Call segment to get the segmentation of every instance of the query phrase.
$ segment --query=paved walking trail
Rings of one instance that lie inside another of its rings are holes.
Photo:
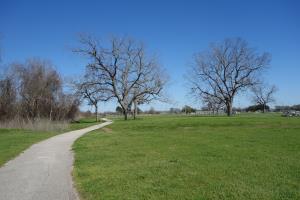
[[[104,123],[79,130],[73,131],[58,135],[33,145],[23,153],[14,159],[5,164],[0,170],[0,200],[71,200],[78,199],[78,195],[73,185],[71,171],[72,173],[73,159],[73,153],[71,150],[71,146],[75,140],[84,134],[93,130],[101,128],[111,123],[111,121],[107,121]]]

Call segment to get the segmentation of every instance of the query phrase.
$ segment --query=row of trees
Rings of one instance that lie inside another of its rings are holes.
[[[94,105],[97,119],[99,101],[113,101],[117,102],[126,121],[129,113],[133,113],[134,119],[138,113],[138,107],[143,104],[149,103],[155,100],[166,101],[167,99],[163,94],[168,78],[156,57],[148,53],[143,44],[127,37],[120,38],[113,37],[105,43],[88,35],[82,35],[79,41],[81,45],[73,51],[83,56],[88,60],[85,73],[80,80],[73,81],[74,94],[70,95],[64,93],[61,78],[50,63],[38,60],[30,60],[23,64],[12,65],[10,70],[16,73],[9,73],[0,81],[0,118],[10,118],[16,115],[32,119],[40,117],[58,120],[68,118],[73,118],[78,108],[80,100],[86,99],[89,105]],[[209,109],[213,111],[224,109],[229,117],[232,113],[233,103],[236,95],[250,90],[254,93],[253,101],[258,105],[262,106],[264,112],[268,104],[274,101],[273,95],[276,90],[275,86],[269,86],[263,83],[261,76],[271,61],[269,53],[259,53],[248,45],[246,41],[239,38],[227,39],[220,43],[212,44],[207,51],[195,54],[191,70],[186,77],[190,85],[192,95]],[[191,107],[185,107],[184,112],[191,112]]]
[[[49,62],[37,59],[32,59],[20,64],[14,64],[10,65],[5,74],[0,78],[0,120],[9,120],[18,117],[29,120],[35,120],[39,118],[46,118],[50,120],[73,120],[79,108],[79,101],[74,95],[63,93],[63,85],[61,77],[54,68],[52,64]]]
[[[162,111],[156,110],[152,107],[148,110],[143,111],[139,107],[137,113],[140,114],[159,114],[163,113],[178,114],[183,114],[181,113],[188,114],[197,113],[197,112],[201,113],[201,111],[211,111],[211,113],[216,114],[220,114],[224,113],[225,109],[225,108],[220,109],[216,110],[210,108],[206,106],[204,106],[199,110],[187,105],[183,106],[185,107],[179,108],[170,108],[169,111]],[[255,112],[259,111],[262,112],[271,111],[270,106],[262,104],[256,104],[243,108],[238,107],[240,108],[233,107],[232,109],[233,113],[242,112]],[[275,106],[274,112],[275,111],[279,112],[281,111],[296,110],[296,111],[300,110],[300,105],[296,105],[292,106]],[[115,113],[122,114],[123,112],[121,107],[117,106],[115,110]],[[113,112],[110,113],[114,114]],[[131,114],[133,114],[132,111]]]
[[[191,107],[192,106],[185,105],[182,109],[176,108],[170,108],[168,112],[171,114],[176,114],[183,113],[188,114],[195,113],[196,111],[196,109]],[[167,112],[165,111],[160,111],[154,109],[156,108],[152,107],[151,106],[149,110],[142,111],[138,106],[137,110],[137,114],[142,114],[140,113],[147,114],[160,114],[162,112]],[[123,114],[123,111],[121,107],[119,106],[117,106],[115,112],[119,114]],[[131,112],[132,115],[135,113]]]
[[[135,119],[138,109],[138,105],[149,103],[153,100],[157,100],[167,99],[161,94],[166,83],[167,79],[165,74],[156,58],[147,54],[144,45],[126,37],[122,38],[112,37],[105,46],[103,42],[86,35],[80,38],[81,47],[75,50],[89,59],[84,76],[82,80],[74,84],[78,93],[84,98],[88,100],[89,104],[94,106],[97,114],[99,100],[100,101],[116,100],[117,101],[126,121],[129,113],[133,110],[133,115]],[[266,110],[268,104],[274,101],[273,95],[276,90],[275,86],[267,86],[261,79],[261,75],[266,69],[269,64],[271,59],[269,53],[259,53],[248,45],[246,41],[239,38],[227,39],[220,43],[212,44],[206,52],[195,54],[193,65],[189,73],[186,77],[190,84],[191,93],[197,100],[201,100],[208,109],[215,111],[225,109],[228,116],[232,115],[233,103],[236,95],[244,92],[250,89],[254,93],[253,102]]]
[[[296,104],[298,105],[286,106],[275,106],[275,111],[279,112],[286,111],[295,110],[296,111],[300,111],[300,104]]]

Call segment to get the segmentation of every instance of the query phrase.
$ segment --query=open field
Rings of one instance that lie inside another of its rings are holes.
[[[2,165],[9,160],[13,158],[33,144],[63,132],[79,129],[94,125],[100,122],[95,122],[95,120],[91,118],[87,118],[89,119],[83,119],[79,120],[79,123],[71,123],[65,130],[55,131],[35,131],[31,130],[11,129],[0,129],[0,166]]]
[[[146,117],[142,119],[126,121],[118,120],[108,127],[90,133],[77,140],[73,147],[76,152],[74,174],[77,187],[83,199],[183,199],[300,199],[300,118],[284,118],[277,115],[248,115],[236,117],[190,117],[164,116]]]

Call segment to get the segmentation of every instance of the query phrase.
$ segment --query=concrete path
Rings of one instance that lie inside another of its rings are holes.
[[[73,131],[56,136],[33,145],[23,153],[14,159],[5,164],[0,170],[0,200],[69,200],[78,199],[78,195],[73,185],[71,171],[72,173],[73,159],[73,154],[71,150],[71,146],[75,140],[84,134],[93,130],[101,128],[111,123],[110,120],[104,123],[79,130]]]

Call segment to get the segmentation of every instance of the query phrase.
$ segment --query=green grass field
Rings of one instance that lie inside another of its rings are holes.
[[[33,144],[42,140],[58,134],[59,133],[49,132],[33,131],[29,130],[7,129],[0,129],[0,166],[2,165],[9,160],[13,158]]]
[[[286,118],[270,115],[251,115],[236,117],[178,117],[174,116],[146,117],[142,119],[125,121],[117,120],[110,126],[90,133],[77,140],[73,147],[76,152],[74,174],[76,185],[83,199],[91,200],[102,199],[151,199],[155,200],[160,199],[180,200],[185,199],[246,199],[300,199],[300,118]]]
[[[100,122],[95,122],[94,118],[90,118],[86,119],[82,119],[77,123],[71,123],[69,127],[65,130],[63,130],[59,132],[48,132],[27,130],[9,129],[0,129],[0,166],[4,164],[4,163],[18,155],[33,144],[63,132],[68,131],[84,128],[98,123]]]

